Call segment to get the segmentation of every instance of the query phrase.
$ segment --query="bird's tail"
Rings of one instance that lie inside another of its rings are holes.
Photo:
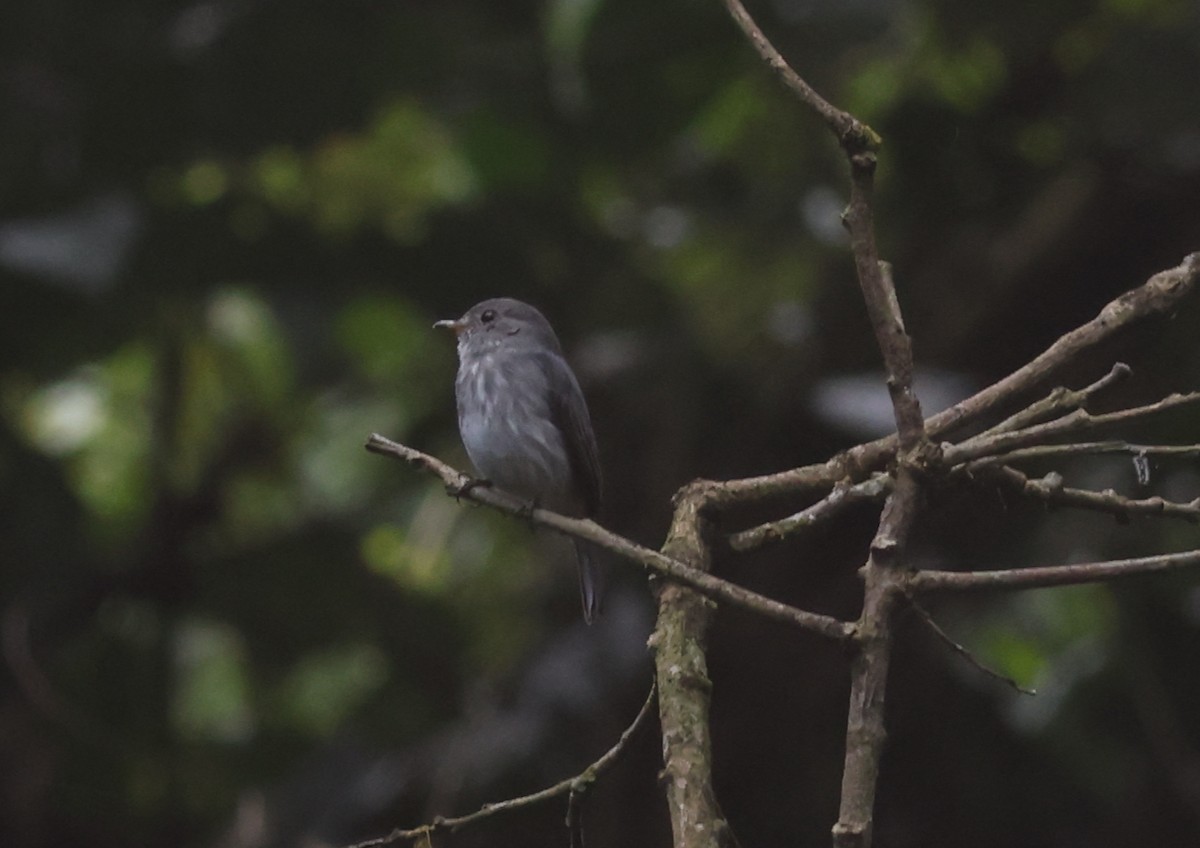
[[[580,589],[584,620],[590,625],[600,613],[602,595],[604,587],[604,572],[597,556],[598,550],[590,543],[575,539],[574,543],[577,557]]]

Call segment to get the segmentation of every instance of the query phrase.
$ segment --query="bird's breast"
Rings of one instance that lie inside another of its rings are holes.
[[[535,358],[488,353],[462,362],[456,383],[460,433],[469,457],[479,473],[506,491],[556,511],[574,512],[572,474],[563,436],[552,418],[548,381]]]

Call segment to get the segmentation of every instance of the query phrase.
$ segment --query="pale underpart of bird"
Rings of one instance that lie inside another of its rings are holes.
[[[460,319],[439,321],[433,326],[450,329],[456,334],[459,364],[455,386],[460,434],[470,460],[480,474],[496,486],[531,503],[571,517],[592,517],[600,507],[601,479],[596,441],[584,395],[550,324],[537,308],[513,298],[488,299],[472,307]],[[584,619],[590,624],[599,612],[602,589],[602,574],[593,545],[574,539]]]

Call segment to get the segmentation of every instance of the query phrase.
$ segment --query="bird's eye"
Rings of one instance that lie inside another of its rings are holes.
[[[484,323],[491,323],[496,317],[496,312],[490,308],[481,313],[480,320]]]

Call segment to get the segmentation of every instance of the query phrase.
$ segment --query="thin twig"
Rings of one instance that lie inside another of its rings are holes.
[[[730,535],[727,539],[730,549],[742,553],[756,550],[793,537],[806,530],[830,519],[856,504],[879,501],[892,491],[893,479],[889,474],[880,473],[853,486],[840,481],[826,497],[797,513],[779,520],[762,524]]]
[[[438,831],[453,831],[499,813],[520,809],[565,795],[582,796],[596,779],[615,763],[627,746],[630,740],[645,723],[652,711],[657,691],[656,685],[652,683],[650,692],[632,722],[623,732],[615,744],[598,759],[577,775],[568,778],[537,792],[485,805],[474,813],[452,818],[438,817],[431,823],[407,830],[397,829],[385,836],[356,843],[346,848],[372,848],[429,837]]]
[[[821,117],[838,138],[839,142],[848,152],[876,150],[882,142],[877,133],[850,114],[838,109],[823,98],[795,72],[754,21],[739,0],[724,0],[726,8],[765,62],[798,97]]]
[[[1043,382],[1066,365],[1079,359],[1083,353],[1112,338],[1133,324],[1148,318],[1172,313],[1180,302],[1200,287],[1200,251],[1186,256],[1178,266],[1158,272],[1141,285],[1119,296],[1104,306],[1094,318],[1062,336],[1031,361],[975,395],[932,417],[929,426],[932,436],[940,438],[1012,401],[1022,393]]]
[[[1156,273],[1143,284],[1117,297],[1100,310],[1096,317],[1062,336],[1034,359],[969,398],[927,419],[924,426],[931,439],[943,439],[956,431],[985,418],[1041,384],[1097,346],[1105,342],[1139,321],[1171,313],[1200,286],[1200,252],[1187,255],[1178,266]],[[895,454],[898,439],[893,435],[851,448],[825,462],[761,476],[705,484],[706,508],[720,509],[782,496],[826,490],[843,478],[857,483],[879,469]]]
[[[954,572],[927,570],[910,573],[907,580],[908,590],[916,592],[949,591],[961,592],[974,591],[1006,591],[1100,582],[1118,578],[1200,566],[1200,549],[1184,552],[1129,559],[1077,564],[974,572]]]
[[[871,204],[873,188],[874,162],[866,169],[856,162],[864,157],[860,155],[852,158],[852,180],[851,201],[844,217],[851,234],[851,246],[859,245],[854,255],[860,282],[886,370],[886,380],[897,426],[901,453],[910,453],[926,445],[924,418],[913,384],[914,364],[911,339],[907,334],[893,278],[891,264],[877,260]],[[861,213],[866,220],[855,221]]]
[[[1083,407],[1095,396],[1110,387],[1128,378],[1133,371],[1126,363],[1116,362],[1107,374],[1082,389],[1072,390],[1065,387],[1056,387],[1046,397],[1015,413],[1005,420],[981,433],[980,437],[988,437],[1025,428]]]
[[[1010,464],[1016,462],[1066,456],[1079,455],[1126,454],[1132,457],[1165,457],[1179,459],[1200,458],[1200,445],[1142,445],[1119,440],[1042,445],[1016,449],[1009,452],[986,456],[968,463],[965,470],[972,471],[984,467]]]
[[[582,820],[582,795],[573,787],[568,795],[568,801],[565,825],[568,831],[570,848],[584,848],[584,842]]]
[[[771,599],[687,565],[605,529],[591,520],[570,518],[545,509],[533,508],[504,492],[491,487],[474,485],[471,477],[434,457],[373,433],[366,442],[366,450],[400,459],[442,479],[450,495],[482,504],[572,537],[587,540],[659,574],[690,586],[709,598],[747,609],[765,617],[784,622],[835,640],[844,642],[852,637],[855,625],[831,617],[801,610]]]
[[[1036,444],[1109,426],[1147,417],[1200,401],[1200,392],[1191,392],[1186,394],[1174,393],[1154,403],[1103,414],[1093,415],[1082,409],[1078,409],[1060,418],[1015,431],[1003,433],[988,437],[981,436],[973,437],[958,445],[943,447],[943,461],[950,466]]]
[[[953,639],[914,598],[908,597],[907,599],[912,610],[916,612],[918,616],[944,644],[978,671],[1006,685],[1021,694],[1032,696],[1037,695],[1036,690],[1023,687],[1014,680],[996,671],[980,661],[964,646]]]
[[[1137,515],[1184,519],[1193,523],[1200,522],[1200,497],[1188,503],[1169,501],[1157,496],[1138,499],[1122,496],[1112,490],[1094,491],[1064,486],[1061,474],[1054,472],[1041,479],[1032,479],[1017,469],[1006,466],[983,468],[973,474],[966,474],[968,480],[980,479],[998,483],[1022,496],[1034,498],[1053,506],[1078,508],[1110,514],[1122,519]]]

